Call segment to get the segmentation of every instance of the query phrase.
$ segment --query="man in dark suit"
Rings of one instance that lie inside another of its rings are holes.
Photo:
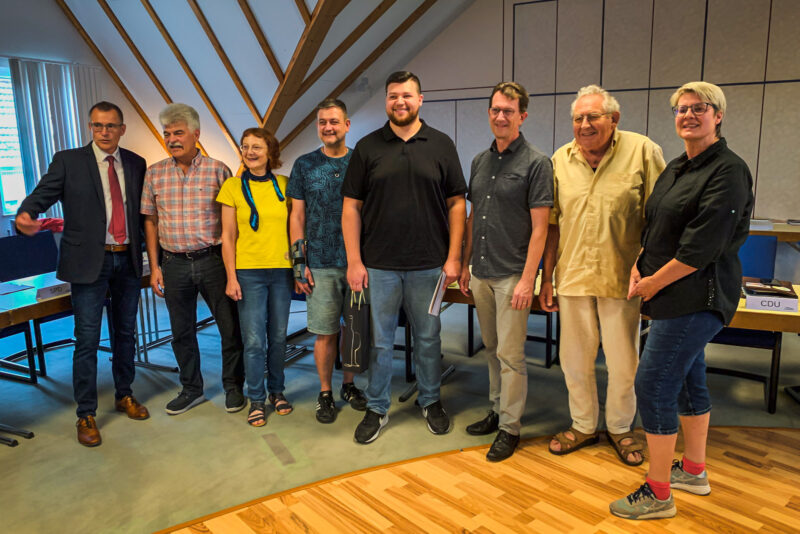
[[[122,111],[114,103],[100,102],[92,107],[89,115],[93,141],[85,147],[58,152],[35,189],[22,203],[15,219],[17,230],[28,235],[36,234],[40,226],[36,218],[57,201],[61,201],[64,215],[64,229],[61,241],[57,277],[71,284],[76,343],[73,355],[73,386],[77,409],[77,433],[80,444],[92,447],[102,442],[95,420],[97,405],[97,353],[101,329],[103,308],[107,292],[111,294],[113,337],[112,372],[115,384],[115,409],[134,419],[147,419],[150,413],[132,395],[131,385],[134,379],[134,338],[142,269],[141,226],[139,207],[146,164],[144,159],[132,152],[118,147],[119,139],[125,132]]]

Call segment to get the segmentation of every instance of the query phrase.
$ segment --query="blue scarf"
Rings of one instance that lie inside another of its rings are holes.
[[[249,170],[245,169],[241,176],[243,196],[251,210],[251,214],[249,220],[250,225],[253,231],[258,231],[259,219],[258,213],[251,190],[249,182],[252,180],[258,182],[265,182],[271,180],[278,199],[281,202],[285,201],[285,198],[279,187],[277,180],[274,174],[269,170],[265,176],[256,176],[251,174]]]

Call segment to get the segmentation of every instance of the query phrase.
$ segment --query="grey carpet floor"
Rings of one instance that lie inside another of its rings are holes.
[[[333,425],[320,425],[313,417],[319,382],[311,353],[292,363],[286,370],[287,396],[296,407],[292,414],[282,417],[270,412],[267,425],[257,430],[246,425],[246,411],[226,414],[220,378],[219,338],[213,325],[199,332],[207,402],[180,416],[165,415],[163,407],[179,390],[176,374],[139,368],[134,386],[135,395],[151,409],[151,419],[135,422],[113,411],[113,385],[107,356],[100,356],[98,423],[104,440],[101,446],[90,450],[76,443],[71,385],[71,346],[47,352],[48,376],[35,386],[0,379],[0,422],[30,429],[37,435],[14,448],[0,447],[0,531],[5,533],[152,532],[283,490],[355,470],[453,449],[489,443],[493,437],[469,436],[463,428],[486,414],[488,381],[483,353],[466,358],[466,306],[456,305],[442,313],[444,365],[454,364],[457,370],[442,386],[442,400],[455,425],[449,435],[432,436],[412,400],[399,404],[396,399],[405,388],[402,353],[396,352],[390,422],[377,441],[364,447],[353,442],[353,431],[363,415],[339,400],[339,417]],[[713,402],[712,425],[800,427],[800,407],[781,390],[776,415],[765,412],[762,384],[719,375],[708,375]],[[544,369],[543,344],[528,342],[529,391],[522,438],[552,434],[569,425],[566,390],[559,366]],[[768,351],[711,345],[707,359],[715,365],[767,373],[769,361]],[[800,337],[788,333],[784,338],[781,385],[800,384]],[[72,328],[69,319],[58,325],[46,325],[45,339],[54,339]],[[166,364],[174,363],[168,344],[149,353],[153,361]],[[302,303],[291,316],[290,332],[305,325]],[[601,401],[605,385],[605,367],[600,357],[597,368]],[[530,330],[543,330],[542,318],[530,317]],[[5,355],[18,349],[12,341],[0,345]],[[305,336],[297,342],[312,346],[314,337]],[[341,382],[341,373],[335,372],[334,383]],[[363,376],[355,381],[363,388]]]

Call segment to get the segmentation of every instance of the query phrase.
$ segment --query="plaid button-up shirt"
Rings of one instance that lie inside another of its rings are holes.
[[[224,163],[202,155],[199,150],[185,175],[173,158],[167,158],[149,167],[145,176],[140,211],[143,215],[158,215],[158,225],[159,243],[163,249],[173,252],[184,252],[197,250],[219,244],[221,240],[221,206],[215,200],[224,181],[232,175],[230,170]]]

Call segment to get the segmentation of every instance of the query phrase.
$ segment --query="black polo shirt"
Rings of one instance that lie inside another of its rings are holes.
[[[466,186],[454,143],[447,135],[423,123],[419,131],[406,142],[394,133],[388,121],[383,127],[367,135],[358,142],[353,152],[342,187],[342,195],[362,201],[361,253],[364,265],[371,268],[390,270],[420,270],[441,267],[447,258],[449,237],[447,198],[466,194]]]
[[[646,223],[642,238],[643,251],[637,265],[642,276],[650,276],[673,258],[698,270],[665,287],[649,301],[643,304],[642,313],[656,319],[666,319],[700,311],[714,311],[719,313],[727,325],[736,311],[740,296],[742,276],[738,250],[749,234],[749,220],[753,205],[752,176],[745,162],[728,148],[725,140],[721,139],[697,156],[689,160],[685,153],[670,162],[657,181],[645,207]]]
[[[496,278],[522,273],[525,266],[532,229],[530,210],[539,207],[553,207],[553,166],[550,159],[525,140],[522,133],[500,154],[494,140],[491,147],[477,155],[472,162],[468,197],[473,207],[473,236],[472,274],[481,278]]]

